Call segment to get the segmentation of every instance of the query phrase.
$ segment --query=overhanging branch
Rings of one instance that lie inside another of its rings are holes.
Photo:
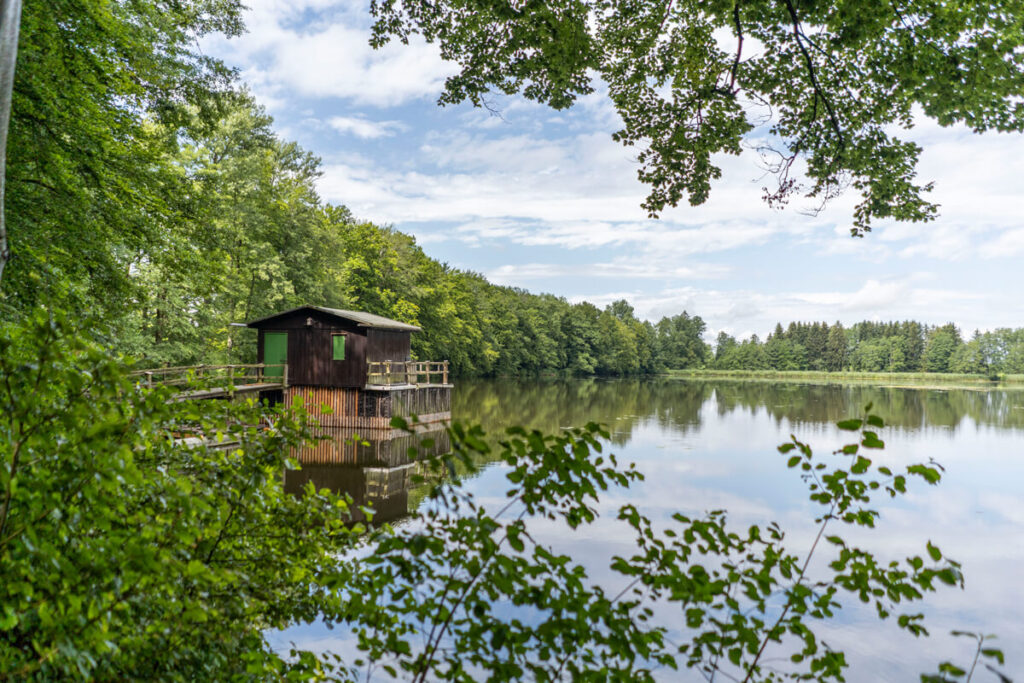
[[[798,47],[804,58],[807,68],[808,76],[815,93],[815,101],[820,99],[826,108],[831,126],[838,137],[841,146],[845,146],[845,136],[833,107],[831,101],[819,84],[813,60],[804,43],[801,28],[800,21],[792,0],[785,0],[786,5],[792,22],[794,38]]]

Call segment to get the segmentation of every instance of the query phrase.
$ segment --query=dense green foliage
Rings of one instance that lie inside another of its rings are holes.
[[[1024,373],[1024,329],[1001,328],[987,332],[976,331],[969,341],[964,341],[955,325],[931,326],[913,321],[880,323],[864,321],[845,329],[838,321],[830,327],[827,323],[791,323],[785,330],[780,323],[763,343],[755,336],[741,342],[723,332],[718,335],[713,360],[707,366],[724,370],[744,370],[892,372],[913,372],[979,374],[993,377]]]
[[[200,0],[166,3],[111,3],[92,0],[33,0],[24,6],[15,80],[7,163],[7,215],[13,259],[5,276],[5,296],[23,306],[59,299],[69,308],[95,307],[118,312],[130,290],[129,264],[174,246],[168,228],[195,215],[180,173],[169,162],[179,134],[208,128],[232,96],[232,72],[199,51],[195,39],[212,31],[233,35],[241,31],[240,3],[229,0]]]
[[[127,374],[126,360],[69,332],[68,325],[37,314],[23,324],[0,328],[0,576],[0,679],[181,680],[221,680],[233,674],[270,677],[286,670],[321,666],[304,657],[287,664],[265,644],[262,631],[315,617],[333,599],[324,582],[348,571],[338,557],[356,544],[361,529],[348,527],[345,502],[311,488],[301,500],[282,492],[281,476],[289,451],[309,436],[299,423],[300,415],[267,410],[257,404],[222,402],[168,402],[168,392],[140,390]],[[190,445],[180,439],[190,434],[206,436],[213,443]]]
[[[854,3],[795,0],[653,0],[641,3],[618,0],[554,0],[543,3],[508,4],[477,0],[441,0],[427,4],[412,0],[373,0],[376,45],[417,34],[439,44],[443,57],[458,64],[460,72],[448,78],[440,103],[469,101],[479,106],[489,91],[516,93],[560,109],[603,84],[623,123],[614,139],[638,148],[639,178],[652,187],[644,206],[654,214],[687,198],[692,205],[704,202],[721,171],[712,158],[717,153],[739,154],[744,141],[759,149],[779,184],[764,191],[769,203],[784,203],[797,192],[824,202],[850,187],[862,196],[854,212],[854,234],[863,233],[877,217],[916,221],[933,219],[938,208],[925,198],[932,185],[915,180],[920,146],[898,138],[898,130],[913,127],[913,117],[922,113],[945,127],[959,122],[974,131],[1024,131],[1024,107],[1018,98],[1024,85],[1024,7],[1019,0],[898,0],[864,0]]]

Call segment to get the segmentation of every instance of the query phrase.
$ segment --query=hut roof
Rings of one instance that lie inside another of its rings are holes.
[[[271,320],[303,310],[309,309],[354,322],[361,327],[408,331],[412,332],[421,330],[420,327],[373,314],[359,311],[337,309],[319,306],[305,305],[274,314],[246,323],[247,327],[254,327]]]

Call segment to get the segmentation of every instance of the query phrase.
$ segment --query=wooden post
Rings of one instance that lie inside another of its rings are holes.
[[[288,387],[288,363],[283,364],[282,379],[282,383],[283,387]]]
[[[442,384],[448,385],[448,360],[444,360],[442,367]]]
[[[391,361],[385,361],[385,379],[384,383],[389,386],[392,382],[391,373]]]
[[[145,373],[146,379],[146,383],[148,388],[152,388],[153,384],[153,371],[146,371]]]

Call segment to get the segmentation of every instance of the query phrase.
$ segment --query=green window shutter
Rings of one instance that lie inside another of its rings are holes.
[[[341,334],[336,334],[332,336],[333,348],[333,360],[338,361],[345,360],[345,346],[346,336]]]

